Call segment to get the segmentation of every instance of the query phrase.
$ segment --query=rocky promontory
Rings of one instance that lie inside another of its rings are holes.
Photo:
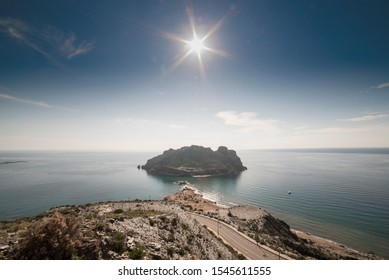
[[[234,150],[229,150],[227,147],[221,146],[215,151],[210,148],[206,148],[201,146],[191,145],[176,150],[170,149],[165,151],[160,155],[148,160],[146,164],[141,168],[152,174],[158,175],[177,176],[199,176],[210,175],[214,176],[221,175],[235,175],[247,169],[242,163]]]
[[[195,217],[204,217],[228,226],[246,239],[252,238],[252,249],[259,246],[263,249],[269,248],[281,255],[285,259],[381,259],[375,255],[355,251],[339,244],[291,230],[289,226],[263,209],[251,206],[239,205],[230,208],[224,207],[206,199],[192,189],[184,187],[180,192],[168,196],[158,201],[144,200],[109,202],[81,205],[72,205],[56,207],[36,217],[24,218],[11,222],[0,222],[0,260],[13,260],[36,259],[41,260],[64,259],[96,259],[117,260],[125,259],[144,260],[166,260],[219,259],[226,260],[247,258],[244,254],[220,237],[209,227],[203,226]],[[258,259],[270,259],[268,254]]]

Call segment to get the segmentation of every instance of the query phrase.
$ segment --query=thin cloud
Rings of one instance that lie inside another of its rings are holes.
[[[233,111],[222,111],[216,114],[217,117],[223,120],[226,125],[241,127],[240,131],[245,132],[256,131],[258,130],[266,134],[276,134],[280,132],[278,125],[279,121],[271,119],[261,119],[257,118],[257,113],[251,112],[244,112],[240,113]]]
[[[385,118],[389,117],[389,115],[387,114],[370,114],[368,115],[357,117],[345,119],[339,119],[339,121],[357,122],[371,121],[374,120]]]
[[[30,27],[26,24],[20,20],[11,18],[5,19],[0,19],[0,32],[7,34],[12,38],[29,47],[36,51],[42,55],[47,59],[54,64],[58,65],[60,63],[43,47],[45,46],[41,45],[35,41],[39,41],[39,32]]]
[[[323,128],[311,130],[309,132],[317,133],[321,133],[325,134],[330,133],[330,134],[335,133],[340,133],[350,131],[350,128],[336,127],[326,127],[328,128]]]
[[[12,96],[5,94],[1,94],[0,92],[0,98],[2,98],[14,101],[21,103],[32,105],[40,107],[49,108],[53,107],[52,106],[44,102],[37,101],[33,101],[25,99],[23,99]]]
[[[171,124],[167,126],[170,128],[175,129],[185,129],[188,127],[181,125],[175,124]]]
[[[374,129],[378,127],[376,126],[368,126],[364,127],[331,127],[316,129],[308,131],[311,133],[326,134],[332,134],[349,133],[362,132],[366,132]]]
[[[69,37],[64,41],[60,47],[61,52],[65,55],[67,59],[71,59],[77,56],[87,53],[93,49],[94,43],[90,42],[86,42],[84,41],[80,43],[77,45],[75,41],[76,41],[76,37],[72,32]]]
[[[303,130],[306,130],[308,128],[305,126],[301,126],[297,127],[294,127],[293,130],[299,131]]]
[[[169,124],[159,121],[152,120],[140,118],[119,118],[115,120],[115,122],[130,125],[134,127],[142,128],[145,127],[149,126],[166,127],[168,128],[177,130],[182,129],[186,129],[187,127],[183,125],[175,124]]]
[[[25,99],[20,98],[5,94],[0,93],[0,98],[7,99],[16,102],[34,106],[45,108],[51,108],[64,110],[68,111],[79,112],[79,110],[74,109],[60,106],[56,106],[49,104],[45,102],[40,101],[36,101]]]
[[[382,83],[375,86],[373,88],[379,89],[387,87],[389,87],[389,82],[385,82],[387,83]]]
[[[69,60],[80,55],[86,54],[92,50],[94,46],[94,42],[83,41],[79,43],[76,42],[76,36],[72,33],[67,36],[61,31],[53,27],[48,26],[40,29],[26,24],[26,23],[18,19],[10,18],[0,18],[0,32],[4,33],[12,38],[36,51],[42,55],[52,63],[60,66],[59,59],[64,56],[68,60]]]
[[[153,124],[154,122],[150,120],[145,119],[127,118],[120,118],[115,120],[118,123],[128,124],[137,127],[144,127],[142,126]]]

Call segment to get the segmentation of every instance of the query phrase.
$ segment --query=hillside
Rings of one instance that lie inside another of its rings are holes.
[[[116,260],[125,259],[138,259],[153,260],[168,259],[172,260],[189,259],[244,259],[245,257],[224,241],[216,236],[215,232],[197,222],[194,214],[217,220],[242,233],[252,241],[252,246],[261,246],[282,254],[283,258],[302,259],[379,259],[377,256],[356,251],[336,243],[305,234],[293,232],[287,224],[260,208],[242,205],[229,208],[225,208],[205,199],[191,189],[186,188],[160,201],[132,201],[106,202],[76,206],[63,206],[54,208],[33,218],[25,218],[10,222],[0,222],[0,259],[102,259]],[[259,259],[267,257],[261,255]]]
[[[227,148],[228,147],[221,146],[215,151],[209,148],[205,148],[201,146],[193,145],[189,147],[183,147],[177,150],[171,149],[165,151],[160,155],[148,160],[146,164],[141,167],[143,169],[150,173],[158,175],[181,176],[217,175],[231,175],[238,174],[247,169],[242,163],[236,152]]]
[[[126,202],[112,202],[81,206],[64,206],[53,209],[37,217],[19,220],[14,222],[0,223],[0,259],[104,259],[109,260],[132,259],[147,259],[151,260],[172,259],[237,259],[238,255],[198,223],[190,218],[179,206],[166,201],[130,201]]]

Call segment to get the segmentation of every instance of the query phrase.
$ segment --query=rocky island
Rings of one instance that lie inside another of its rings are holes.
[[[206,148],[201,146],[191,145],[176,150],[170,149],[165,151],[160,155],[148,160],[141,168],[152,174],[158,175],[175,176],[204,176],[208,175],[212,176],[225,175],[235,175],[247,169],[242,163],[236,152],[227,148],[228,147],[220,146],[215,152],[210,148]]]

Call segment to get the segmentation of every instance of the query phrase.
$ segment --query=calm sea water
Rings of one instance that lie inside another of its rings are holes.
[[[11,161],[24,161],[8,164],[0,164],[0,220],[10,220],[20,217],[36,215],[54,206],[112,200],[135,199],[160,199],[167,195],[178,191],[180,187],[173,183],[179,180],[186,180],[195,185],[206,197],[227,205],[244,203],[261,207],[287,222],[293,228],[336,241],[356,249],[374,252],[389,259],[389,149],[325,149],[319,150],[239,151],[238,153],[248,170],[237,177],[177,178],[152,176],[135,167],[139,164],[143,164],[157,153],[108,152],[0,152],[0,163]]]

